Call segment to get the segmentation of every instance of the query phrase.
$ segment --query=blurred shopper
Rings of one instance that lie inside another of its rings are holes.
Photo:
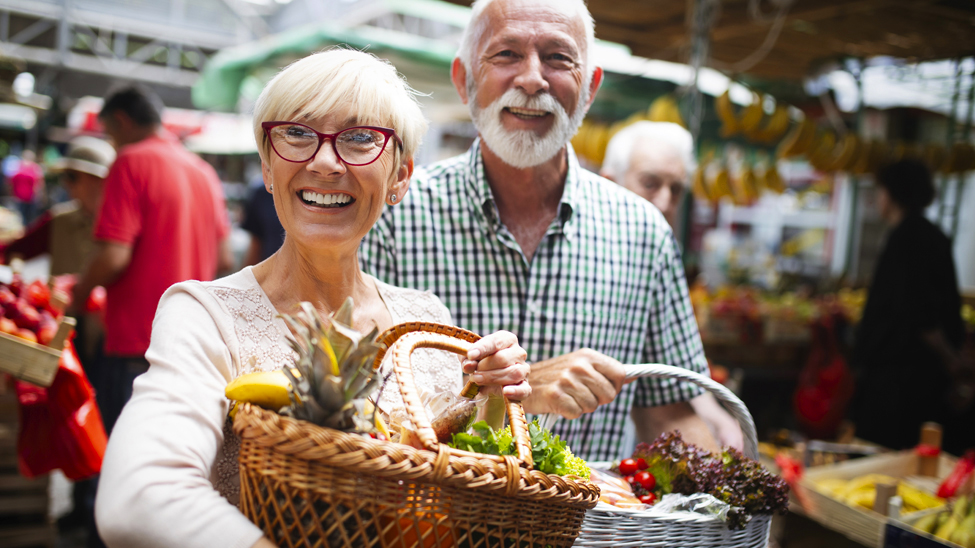
[[[901,449],[917,445],[921,424],[926,421],[940,422],[944,427],[943,448],[955,454],[975,445],[975,406],[972,399],[972,366],[959,352],[964,338],[964,329],[960,313],[961,304],[950,240],[923,215],[923,211],[933,200],[935,192],[930,171],[918,160],[903,160],[881,168],[876,175],[878,209],[883,220],[891,229],[876,267],[862,319],[857,332],[853,360],[859,376],[854,418],[857,436],[890,448]]]
[[[66,156],[52,168],[61,175],[60,180],[72,200],[54,206],[44,213],[31,225],[24,236],[1,248],[6,259],[16,255],[27,261],[44,253],[51,256],[50,275],[79,274],[94,250],[92,233],[95,217],[101,202],[104,178],[115,158],[115,151],[107,142],[91,137],[78,137],[71,142]]]
[[[19,161],[17,169],[9,178],[8,183],[10,193],[14,200],[17,208],[21,215],[24,226],[31,224],[37,215],[40,202],[43,197],[44,189],[44,176],[42,168],[35,161],[34,151],[24,150]]]
[[[248,198],[245,203],[243,220],[240,227],[250,234],[251,240],[241,267],[255,265],[269,257],[281,247],[284,241],[285,232],[278,217],[274,206],[273,195],[267,191],[262,177],[258,177],[250,185]]]
[[[120,89],[106,99],[99,118],[118,151],[118,156],[104,182],[104,198],[93,230],[97,245],[94,257],[75,287],[75,303],[83,303],[93,287],[101,285],[106,287],[105,339],[99,396],[106,428],[109,433],[131,392],[133,379],[149,367],[144,355],[149,344],[152,320],[160,297],[169,286],[184,280],[212,280],[219,268],[229,268],[229,249],[226,242],[229,226],[220,182],[213,168],[161,131],[161,103],[150,91],[134,86]]]
[[[600,175],[635,193],[650,202],[659,209],[674,231],[680,203],[689,185],[689,179],[695,168],[693,138],[687,130],[676,123],[640,121],[623,128],[609,141]],[[739,424],[717,401],[709,391],[691,400],[691,404],[696,412],[708,425],[712,433],[722,445],[743,449],[743,438]]]
[[[388,283],[432,291],[442,299],[459,325],[483,334],[505,329],[515,333],[533,361],[529,380],[533,394],[523,403],[529,413],[556,413],[566,417],[553,430],[586,460],[610,460],[622,457],[625,419],[632,414],[640,441],[651,441],[660,433],[679,428],[686,440],[716,450],[716,442],[688,402],[702,391],[690,383],[643,379],[626,385],[624,363],[665,362],[706,375],[707,366],[676,243],[664,219],[650,204],[581,167],[568,142],[580,125],[602,80],[603,70],[592,63],[594,32],[592,17],[582,0],[477,0],[451,70],[452,81],[463,102],[468,105],[479,136],[467,153],[418,171],[401,207],[386,211],[362,243],[363,268]]]

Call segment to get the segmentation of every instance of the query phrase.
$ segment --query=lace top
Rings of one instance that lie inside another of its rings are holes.
[[[286,342],[290,332],[255,278],[251,269],[247,268],[236,274],[220,280],[202,284],[231,321],[236,338],[235,345],[231,344],[231,380],[243,374],[262,371],[272,371],[293,363],[296,354]],[[451,320],[449,311],[433,293],[393,287],[377,280],[379,291],[394,324],[415,321],[425,321],[449,324]],[[414,374],[417,387],[432,387],[435,392],[446,391],[459,392],[462,386],[461,362],[457,356],[443,351],[420,349],[414,353]],[[233,433],[229,417],[223,427],[223,443],[212,472],[211,480],[218,491],[236,506],[239,502],[239,480],[238,465],[239,437]],[[387,413],[403,405],[394,374],[381,393],[379,407]],[[380,369],[385,376],[391,369],[391,359],[388,353]]]

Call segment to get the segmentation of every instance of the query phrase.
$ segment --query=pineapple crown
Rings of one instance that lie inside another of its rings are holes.
[[[367,404],[367,397],[381,385],[383,379],[373,368],[373,362],[381,347],[377,340],[379,333],[376,327],[364,336],[352,327],[353,300],[350,296],[327,322],[310,302],[300,302],[300,311],[293,315],[280,315],[294,332],[288,342],[297,354],[293,369],[285,366],[284,371],[291,383],[289,394],[291,405],[282,409],[283,414],[322,426],[344,431],[369,432],[374,430],[374,407]]]

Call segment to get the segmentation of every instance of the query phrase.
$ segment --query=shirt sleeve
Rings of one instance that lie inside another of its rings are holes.
[[[212,548],[216,546],[247,548],[261,538],[262,532],[216,490],[211,482],[211,471],[223,442],[223,426],[230,405],[223,392],[231,376],[231,353],[223,335],[233,328],[221,329],[205,306],[179,284],[170,289],[161,299],[153,325],[152,341],[146,355],[151,368],[135,380],[133,393],[112,433],[103,463],[96,505],[96,515],[99,531],[109,546]]]
[[[651,297],[651,308],[648,328],[645,358],[647,363],[659,363],[681,367],[708,377],[707,364],[696,320],[690,300],[681,258],[672,233],[668,229],[653,250],[654,263],[650,285]],[[637,381],[634,402],[635,407],[650,407],[687,401],[702,393],[703,389],[692,383],[670,379],[658,379],[644,378]]]
[[[142,231],[141,194],[140,181],[135,175],[130,156],[121,155],[112,166],[104,182],[104,198],[94,227],[94,237],[98,240],[105,240],[132,245]]]

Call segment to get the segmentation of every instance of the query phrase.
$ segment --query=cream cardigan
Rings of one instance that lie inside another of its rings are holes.
[[[188,281],[172,286],[161,298],[153,324],[151,343],[145,357],[151,363],[148,372],[135,380],[132,399],[128,402],[109,440],[98,488],[96,515],[99,532],[109,546],[231,548],[247,548],[263,535],[237,508],[239,481],[236,458],[239,445],[227,419],[229,404],[223,393],[227,383],[243,373],[274,370],[291,363],[294,355],[286,341],[289,331],[248,267],[233,275],[211,282]],[[395,324],[410,321],[450,322],[450,313],[432,293],[393,287],[377,281],[380,293]],[[459,358],[441,352],[429,351],[429,356],[415,361],[416,385],[458,392],[463,382]],[[402,404],[395,385],[384,389],[380,407],[387,409]]]

